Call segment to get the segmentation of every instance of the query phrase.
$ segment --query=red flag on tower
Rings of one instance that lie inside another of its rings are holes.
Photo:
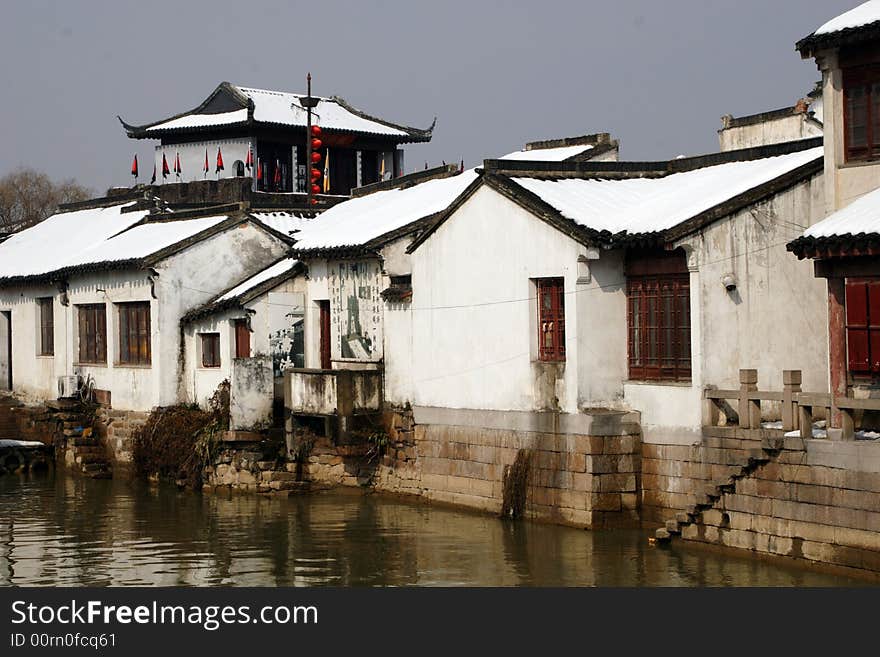
[[[249,170],[253,167],[253,161],[252,150],[249,146],[248,152],[246,158],[245,166]]]
[[[275,172],[274,177],[274,183],[276,187],[280,186],[282,181],[282,175],[280,161],[276,160]]]
[[[174,172],[179,179],[181,172],[182,174],[182,170],[179,157],[179,152],[177,152],[174,167]]]
[[[150,182],[151,185],[155,184],[157,171],[156,170],[156,164],[154,161],[154,166]]]
[[[170,173],[165,153],[163,151],[162,167],[162,171],[163,179],[167,177]]]
[[[139,174],[138,165],[138,161],[137,154],[135,154],[132,164],[131,170],[131,174],[136,180]]]
[[[206,147],[203,171],[205,178],[209,170],[209,166],[208,151]]]
[[[257,179],[258,183],[262,181],[263,177],[263,163],[261,160],[258,164],[257,169]]]
[[[218,146],[217,160],[215,174],[222,170],[224,170],[224,166],[220,147]]]

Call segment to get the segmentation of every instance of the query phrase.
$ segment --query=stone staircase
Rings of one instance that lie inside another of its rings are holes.
[[[736,491],[737,482],[752,475],[756,470],[774,459],[783,450],[785,439],[781,433],[777,436],[762,437],[759,447],[749,449],[747,456],[742,457],[736,469],[723,480],[714,480],[705,486],[705,490],[697,494],[695,502],[684,511],[676,513],[675,517],[666,521],[665,526],[655,530],[655,540],[660,543],[669,542],[673,537],[681,535],[684,528],[700,522],[703,513],[716,508],[725,493]]]
[[[63,433],[65,437],[67,448],[65,459],[68,466],[79,470],[82,474],[91,478],[100,479],[112,478],[112,469],[105,448],[94,434],[92,427],[84,427],[81,419],[68,418],[63,419]]]

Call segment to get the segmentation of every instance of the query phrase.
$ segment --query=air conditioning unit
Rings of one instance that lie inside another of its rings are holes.
[[[75,375],[67,375],[58,377],[58,398],[71,398],[77,396],[79,387],[79,376]]]

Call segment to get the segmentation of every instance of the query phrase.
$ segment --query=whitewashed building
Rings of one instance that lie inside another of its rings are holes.
[[[288,237],[232,206],[186,212],[154,213],[153,201],[135,196],[94,200],[76,205],[0,243],[0,370],[4,374],[0,386],[34,402],[54,399],[71,391],[58,388],[68,376],[88,380],[114,409],[140,411],[178,402],[181,376],[180,347],[180,320],[185,314],[284,256],[289,245]]]

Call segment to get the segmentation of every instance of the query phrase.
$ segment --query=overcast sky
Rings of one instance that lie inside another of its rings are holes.
[[[858,4],[857,0],[752,0],[482,1],[434,0],[430,2],[213,0],[206,2],[151,0],[78,1],[0,0],[0,176],[21,165],[42,169],[57,178],[72,177],[102,193],[110,185],[129,184],[130,159],[136,151],[146,174],[154,142],[128,140],[115,115],[139,125],[193,108],[222,81],[271,89],[304,91],[306,72],[312,71],[314,94],[341,96],[368,113],[417,127],[427,127],[435,115],[439,118],[431,144],[407,146],[406,170],[465,158],[467,166],[521,147],[525,141],[607,131],[620,139],[624,159],[661,159],[718,150],[717,132],[722,114],[744,115],[791,105],[820,79],[814,62],[801,60],[793,44],[832,17]]]

